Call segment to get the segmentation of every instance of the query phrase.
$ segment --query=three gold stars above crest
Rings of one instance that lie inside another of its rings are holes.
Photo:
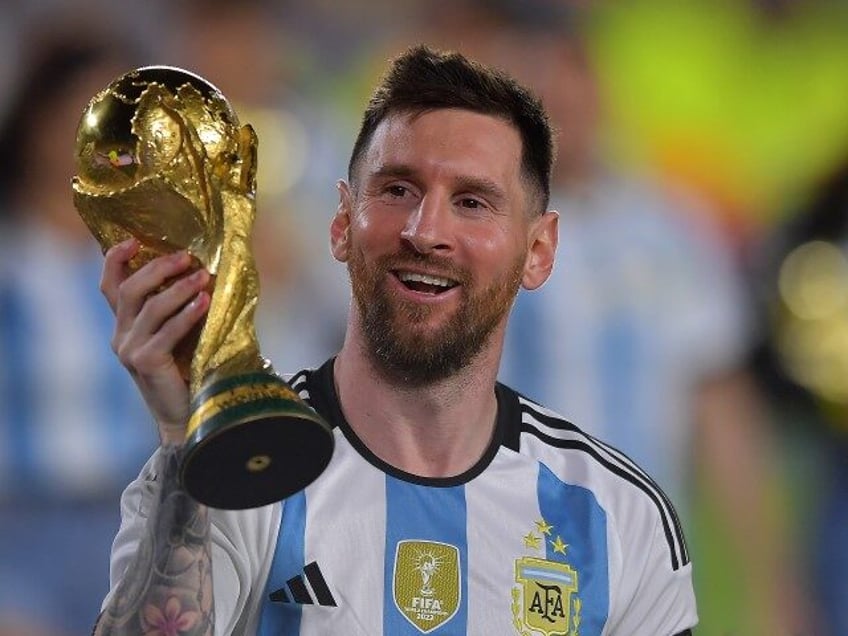
[[[536,528],[540,534],[538,535],[531,531],[523,537],[526,548],[537,550],[541,548],[541,542],[544,536],[551,545],[554,553],[561,553],[564,557],[569,544],[564,543],[561,536],[557,535],[555,539],[550,539],[554,527],[543,519],[541,519],[535,522]]]

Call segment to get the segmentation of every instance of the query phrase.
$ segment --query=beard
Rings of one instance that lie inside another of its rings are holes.
[[[510,310],[518,291],[523,271],[525,255],[521,254],[512,264],[506,273],[486,287],[475,292],[473,278],[442,257],[423,256],[410,250],[402,254],[381,257],[370,269],[359,250],[352,250],[348,264],[353,296],[359,312],[369,355],[384,378],[411,387],[425,386],[450,377],[470,364],[488,341],[493,332]],[[401,299],[389,291],[386,281],[391,271],[422,265],[428,266],[460,283],[460,306],[436,328],[424,328],[432,313],[445,309]]]

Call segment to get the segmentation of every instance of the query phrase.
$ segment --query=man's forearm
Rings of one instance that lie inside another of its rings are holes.
[[[212,587],[210,528],[207,508],[190,498],[179,485],[179,467],[182,454],[179,447],[163,446],[158,457],[155,500],[147,524],[147,532],[115,593],[99,619],[94,634],[100,636],[151,633],[191,635],[212,635],[214,622]]]

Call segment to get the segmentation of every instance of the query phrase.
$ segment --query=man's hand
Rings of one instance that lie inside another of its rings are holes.
[[[130,372],[158,425],[162,444],[183,444],[185,436],[185,426],[189,413],[189,393],[187,384],[175,360],[174,351],[178,344],[203,318],[209,307],[210,297],[206,289],[211,275],[205,270],[192,271],[192,258],[184,251],[156,258],[131,274],[128,263],[141,247],[136,239],[130,239],[112,247],[106,254],[100,288],[116,316],[112,347],[121,362]]]

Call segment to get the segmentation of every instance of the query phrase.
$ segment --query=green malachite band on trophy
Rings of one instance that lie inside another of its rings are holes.
[[[293,390],[280,381],[275,380],[269,381],[268,374],[252,374],[228,379],[214,385],[203,391],[194,404],[192,413],[187,426],[187,437],[191,437],[201,424],[216,423],[223,417],[243,421],[248,415],[283,411],[294,414],[303,410],[304,405],[292,403],[297,397]],[[240,413],[240,407],[244,407],[245,413]]]
[[[187,444],[196,443],[211,432],[264,416],[285,416],[302,417],[308,419],[318,419],[309,416],[311,409],[279,395],[264,394],[260,398],[260,393],[268,387],[272,387],[276,385],[257,385],[240,387],[212,397],[191,417],[187,431]]]
[[[223,377],[210,385],[205,385],[203,391],[193,399],[192,408],[196,409],[199,404],[206,400],[210,395],[214,395],[236,387],[253,384],[261,384],[270,383],[275,384],[292,396],[297,395],[281,377],[265,371],[252,372]]]

